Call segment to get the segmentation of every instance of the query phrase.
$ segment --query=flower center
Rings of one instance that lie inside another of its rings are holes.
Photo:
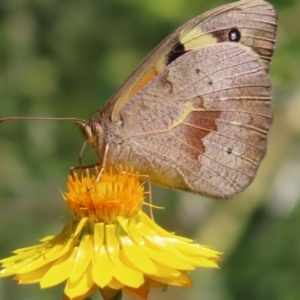
[[[91,176],[88,168],[86,171],[86,176],[82,176],[81,180],[76,173],[69,176],[67,186],[69,191],[63,194],[63,195],[67,205],[75,216],[81,219],[87,217],[93,222],[102,222],[106,224],[115,224],[117,216],[121,216],[125,218],[131,218],[137,215],[143,204],[144,189],[143,184],[139,183],[139,174],[128,170],[123,171],[121,167],[117,168],[110,167],[106,168],[98,181],[97,182],[98,168],[95,168],[95,174]]]

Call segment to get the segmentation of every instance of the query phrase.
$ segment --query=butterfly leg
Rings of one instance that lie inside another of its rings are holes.
[[[82,178],[82,170],[85,169],[93,169],[95,167],[101,165],[98,163],[94,163],[96,164],[87,165],[81,166],[83,165],[72,167],[70,169],[70,174],[74,179],[73,175],[76,170],[79,170],[80,178]]]
[[[148,195],[149,205],[149,213],[152,220],[154,221],[153,209],[152,200],[152,188],[150,180],[150,177],[147,175],[140,175],[140,180],[143,177],[145,177],[148,184],[148,193],[149,197]]]
[[[148,203],[149,210],[149,214],[152,220],[154,221],[153,209],[152,200],[152,188],[149,175],[142,175],[138,174],[139,180],[145,180],[143,181],[147,182],[148,188],[148,192],[146,193],[150,196],[148,196],[149,204]],[[124,174],[126,174],[129,173],[123,170],[122,173]],[[121,167],[117,167],[118,171],[120,168]],[[132,173],[131,175],[134,176],[136,175]]]
[[[96,179],[96,182],[100,182],[99,181],[102,175],[105,168],[106,163],[107,159],[107,155],[109,148],[109,144],[107,143],[106,142],[105,149],[102,160],[101,164],[99,164],[100,168],[99,172]]]
[[[85,143],[82,148],[79,158],[79,166],[71,167],[70,170],[71,175],[73,176],[74,171],[79,169],[80,171],[80,176],[82,173],[82,169],[91,169],[95,167],[96,166],[100,166],[100,170],[97,176],[96,181],[97,182],[99,181],[102,174],[104,170],[106,163],[108,150],[109,148],[109,144],[106,144],[105,149],[105,150],[102,161],[101,163],[97,163],[83,166],[82,163],[82,154],[85,147],[86,143]]]

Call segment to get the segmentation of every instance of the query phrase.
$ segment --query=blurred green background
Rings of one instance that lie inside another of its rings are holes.
[[[300,0],[272,0],[279,13],[278,40],[270,75],[273,85],[275,120],[271,131],[268,153],[253,184],[242,194],[228,201],[221,202],[189,194],[154,188],[153,202],[166,208],[155,212],[156,221],[168,230],[196,239],[200,243],[214,245],[216,249],[224,252],[220,270],[199,269],[191,273],[195,286],[191,289],[169,288],[166,292],[152,291],[148,299],[198,299],[207,300],[274,299],[295,300],[300,298],[300,157]],[[87,119],[90,113],[102,107],[108,98],[156,45],[180,25],[200,13],[231,1],[205,0],[98,1],[92,0],[0,0],[0,117],[16,116],[76,117]],[[81,134],[72,122],[8,122],[0,125],[0,258],[8,256],[12,250],[38,243],[38,239],[60,231],[68,215],[59,190],[65,190],[66,177],[71,166],[78,165],[78,157],[83,141]],[[0,299],[22,300],[27,299],[61,299],[63,285],[50,289],[41,291],[37,285],[20,286],[10,278],[0,279]],[[89,149],[84,154],[84,164],[96,162],[96,155]],[[93,300],[101,299],[98,294],[93,296]],[[123,299],[133,299],[127,296]]]

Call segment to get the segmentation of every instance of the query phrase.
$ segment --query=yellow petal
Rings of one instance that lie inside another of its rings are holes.
[[[39,240],[42,242],[48,242],[48,241],[53,239],[55,236],[53,235],[49,235],[51,236],[47,236]],[[29,246],[28,248],[30,248]]]
[[[106,243],[108,252],[114,268],[114,276],[117,280],[126,285],[133,287],[139,287],[144,281],[143,274],[129,268],[120,261],[119,256],[119,246],[120,248],[119,242],[116,236],[115,225],[106,225]]]
[[[118,258],[117,259],[113,261],[114,267],[114,277],[123,284],[132,287],[136,288],[142,285],[144,281],[144,277],[142,273],[133,270],[124,265]]]
[[[155,262],[155,264],[157,268],[157,274],[156,272],[155,276],[160,277],[178,277],[181,273],[181,271],[180,271],[175,268],[169,267],[171,266],[165,266],[167,265],[157,262]]]
[[[164,252],[151,249],[149,247],[145,247],[144,249],[150,258],[163,264],[167,266],[181,270],[193,270],[194,268],[194,266],[186,262],[179,259],[175,256],[169,253]]]
[[[54,260],[67,253],[72,246],[77,240],[78,236],[82,230],[87,220],[87,218],[83,218],[78,223],[71,219],[59,234],[51,240],[47,242],[48,243],[44,245],[49,245],[49,248],[47,252],[44,256],[48,261]],[[70,233],[72,234],[70,237]]]
[[[187,260],[192,263],[196,266],[208,268],[219,268],[219,267],[216,261],[205,258],[201,258],[201,257],[199,258],[191,259]]]
[[[106,244],[107,250],[112,261],[118,257],[119,253],[119,242],[116,236],[115,227],[115,225],[107,225],[105,226],[106,230]]]
[[[77,251],[77,247],[71,251],[71,252],[66,254],[56,261],[55,263],[48,271],[43,277],[40,283],[41,288],[45,288],[53,286],[58,284],[62,282],[67,279],[70,275],[73,266]]]
[[[140,233],[137,227],[137,225],[134,220],[131,220],[128,225],[128,231],[130,236],[135,242],[137,244],[141,246],[144,245],[144,239]]]
[[[20,274],[30,272],[40,268],[52,261],[56,259],[57,259],[65,254],[70,250],[77,239],[77,235],[79,234],[83,227],[87,219],[85,218],[80,221],[73,236],[69,238],[69,239],[62,247],[61,249],[59,244],[52,253],[51,250],[44,246],[45,249],[41,248],[43,251],[37,253],[35,256],[31,257],[27,260],[26,259],[21,262],[22,263],[15,264],[14,268],[14,272]],[[47,256],[43,254],[47,248],[48,252],[46,253],[51,253],[49,258],[48,256],[48,259]],[[62,235],[58,235],[60,236],[60,238],[57,238],[58,241],[61,241],[61,237]],[[59,247],[61,251],[56,251]],[[20,258],[18,257],[23,254],[20,254],[16,257]],[[26,251],[25,253],[22,255],[26,255]],[[9,273],[12,270],[8,270]],[[39,247],[36,248],[39,249]]]
[[[180,240],[183,242],[188,243],[193,242],[193,240],[179,236],[177,236],[172,233],[165,230],[161,227],[156,224],[149,216],[144,213],[142,213],[142,219],[145,225],[147,223],[156,233],[158,236],[169,237],[173,238],[176,237],[176,239]]]
[[[32,253],[33,256],[40,248],[44,248],[46,243],[42,243],[44,244],[36,245],[28,247],[21,248],[13,251],[12,253],[16,254],[20,254],[25,252],[28,253]],[[53,236],[52,237],[53,239]],[[31,251],[33,252],[30,252]]]
[[[122,251],[124,255],[136,268],[144,273],[149,274],[154,274],[158,271],[154,264],[151,260],[142,249],[141,247],[133,243],[131,239],[127,236],[123,236],[122,238],[121,236]]]
[[[94,247],[95,258],[94,256],[95,261],[97,261],[100,254],[100,252],[104,243],[105,230],[104,223],[96,223],[94,227],[94,235],[93,239]]]
[[[113,277],[113,266],[111,261],[108,255],[106,248],[103,246],[99,251],[98,257],[93,267],[92,274],[93,278],[95,282],[99,287],[103,288],[108,285],[111,281]]]
[[[190,255],[192,254],[196,256],[200,256],[208,258],[214,258],[218,259],[221,253],[211,249],[206,248],[198,244],[190,243],[185,243],[180,241],[176,239],[168,239],[168,242],[182,252],[187,254]]]
[[[86,271],[88,265],[91,263],[93,254],[93,248],[92,239],[91,235],[84,235],[81,241],[77,251],[72,270],[70,276],[69,281],[72,282],[79,280]]]
[[[30,272],[27,272],[23,274],[16,274],[15,279],[17,279],[18,280],[20,284],[28,284],[37,283],[42,279],[45,274],[49,269],[53,263],[49,263],[49,264],[43,266]]]
[[[4,259],[0,260],[0,263],[5,264],[3,263],[14,262],[22,261],[29,258],[30,259],[34,260],[35,258],[40,256],[40,253],[42,253],[46,250],[42,249],[46,247],[43,245],[39,245],[27,251],[21,252],[22,249],[18,249],[18,254],[12,256]]]
[[[67,296],[72,299],[83,295],[87,295],[89,291],[93,289],[94,285],[94,283],[91,272],[91,263],[86,269],[82,276],[78,281],[72,282],[68,280],[64,291]]]

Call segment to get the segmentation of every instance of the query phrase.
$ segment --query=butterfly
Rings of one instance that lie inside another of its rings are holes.
[[[219,199],[229,198],[244,190],[254,179],[266,151],[268,134],[273,118],[273,112],[271,100],[271,83],[268,75],[274,50],[277,24],[277,15],[273,6],[264,0],[242,0],[218,7],[194,18],[176,30],[154,49],[109,100],[96,118],[87,121],[79,120],[76,123],[84,135],[86,142],[91,144],[98,155],[100,165],[124,166],[133,168],[141,174],[149,176],[151,182],[168,188],[187,191]]]

